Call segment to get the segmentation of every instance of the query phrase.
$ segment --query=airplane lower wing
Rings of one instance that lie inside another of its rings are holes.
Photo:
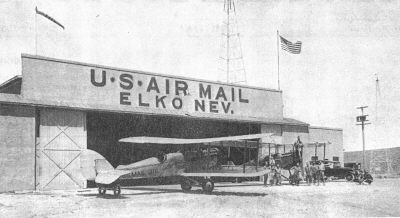
[[[95,181],[96,183],[101,184],[110,184],[114,182],[120,178],[121,176],[126,175],[130,173],[130,171],[122,170],[113,170],[111,171],[100,173],[96,176]]]
[[[184,173],[180,174],[181,176],[190,177],[255,177],[264,175],[270,172],[270,170],[268,169],[262,171],[247,173],[243,173],[225,172],[202,172]]]

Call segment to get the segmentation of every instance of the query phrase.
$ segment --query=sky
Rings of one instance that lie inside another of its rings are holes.
[[[399,71],[400,55],[400,1],[346,0],[236,0],[236,19],[241,42],[244,67],[247,79],[247,85],[268,88],[277,89],[277,32],[290,41],[303,41],[301,54],[296,55],[280,50],[280,87],[283,92],[284,116],[297,119],[315,126],[335,127],[343,129],[345,151],[362,150],[361,127],[356,125],[356,116],[360,114],[359,106],[369,106],[365,111],[372,123],[366,127],[366,149],[397,147],[397,139],[400,132],[400,75]],[[226,72],[219,70],[224,17],[223,0],[124,0],[104,1],[100,0],[74,1],[60,0],[44,1],[26,1],[0,0],[0,83],[21,73],[21,53],[25,53],[102,65],[217,81],[226,81]],[[35,7],[50,15],[65,26],[65,30],[39,15],[35,18]],[[376,75],[379,79],[379,95],[376,99]]]

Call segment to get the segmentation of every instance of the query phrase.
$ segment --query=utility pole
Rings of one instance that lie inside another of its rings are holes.
[[[227,69],[226,67],[227,73],[227,83],[231,82],[230,81],[229,69],[230,55],[230,50],[229,52],[230,46],[229,44],[230,40],[230,21],[230,11],[232,7],[232,3],[231,0],[226,0],[228,1],[227,3],[228,5],[226,6],[227,10],[227,24],[226,22],[227,29],[226,36],[227,40],[226,45],[226,55]]]
[[[368,115],[365,115],[364,112],[364,108],[368,108],[368,106],[361,106],[356,108],[361,110],[361,116],[357,116],[356,118],[357,124],[355,125],[361,125],[362,129],[362,139],[363,149],[362,156],[363,154],[362,160],[363,160],[362,164],[362,168],[365,169],[365,136],[364,129],[365,125],[368,125],[372,123],[365,123],[370,120],[367,120],[367,118]]]

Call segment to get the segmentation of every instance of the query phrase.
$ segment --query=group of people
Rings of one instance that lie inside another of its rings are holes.
[[[324,180],[325,175],[324,174],[325,170],[325,166],[323,162],[311,162],[311,167],[309,163],[308,162],[304,168],[306,177],[306,181],[308,185],[315,184],[313,185],[317,184],[319,187],[319,185],[321,181],[324,186],[325,184],[325,178]]]
[[[299,163],[298,163],[293,167],[291,169],[293,173],[289,178],[290,184],[299,186],[300,181],[302,178],[301,173],[301,169],[299,165]]]
[[[281,185],[281,168],[278,162],[276,165],[275,162],[273,158],[270,158],[269,164],[266,163],[265,166],[266,170],[268,168],[270,169],[269,173],[268,173],[264,175],[264,185],[266,188],[269,184],[271,186],[274,185]]]
[[[311,162],[311,164],[307,162],[305,168],[304,166],[305,179],[308,185],[314,184],[319,186],[321,181],[324,186],[325,184],[325,164],[321,161],[315,161]],[[265,164],[265,168],[270,169],[268,173],[264,175],[264,186],[272,185],[276,184],[277,185],[281,185],[281,169],[280,164],[281,157],[279,153],[276,154],[277,163],[275,165],[275,160],[270,155]],[[289,180],[290,184],[294,185],[294,184],[298,185],[302,179],[302,173],[301,168],[298,161],[291,169],[291,175],[289,176]],[[294,154],[297,154],[297,159],[295,159],[296,156],[292,157],[292,162],[301,160],[301,148],[303,147],[303,143],[301,141],[299,135],[297,140],[294,144]]]
[[[364,169],[365,170],[361,170],[359,167],[358,169],[354,169],[354,181],[358,182],[359,184],[363,184],[365,182],[369,184],[371,184],[373,180],[372,176]]]

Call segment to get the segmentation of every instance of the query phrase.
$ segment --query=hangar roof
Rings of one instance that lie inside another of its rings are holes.
[[[328,130],[339,131],[343,131],[343,129],[339,128],[328,127],[314,126],[310,126],[309,129],[315,129]]]
[[[17,75],[6,81],[1,84],[0,85],[0,93],[16,94],[20,94],[21,92],[22,77],[21,75]]]

